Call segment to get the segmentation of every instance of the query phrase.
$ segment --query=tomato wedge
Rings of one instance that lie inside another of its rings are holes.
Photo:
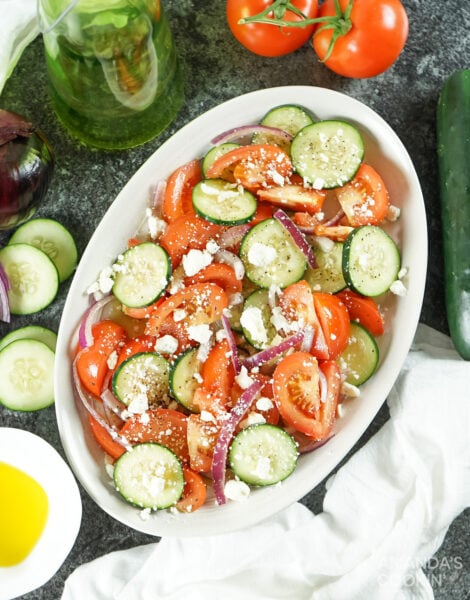
[[[78,353],[76,366],[79,378],[85,389],[92,394],[99,397],[102,392],[105,378],[109,370],[108,364],[108,360],[111,354],[123,341],[127,340],[127,333],[123,327],[109,320],[105,320],[93,325],[92,332],[95,341],[92,346],[85,348]]]
[[[372,298],[365,297],[349,289],[340,292],[336,294],[346,306],[351,321],[357,321],[367,329],[373,336],[381,336],[384,332],[384,320],[382,315],[378,306]]]
[[[278,146],[267,144],[251,144],[246,146],[242,146],[228,152],[216,159],[207,172],[207,178],[222,178],[228,181],[239,183],[248,190],[255,191],[263,187],[282,184],[292,174],[293,168],[289,155]]]
[[[167,447],[175,453],[181,461],[188,464],[189,458],[189,453],[187,443],[187,417],[182,413],[173,409],[161,408],[148,410],[144,413],[145,417],[143,419],[141,414],[136,414],[129,418],[120,430],[120,434],[126,438],[131,444],[147,442],[153,442],[158,443]]]
[[[223,404],[227,403],[230,397],[231,389],[234,383],[235,376],[235,372],[230,353],[230,348],[228,340],[224,339],[216,342],[210,351],[202,367],[201,373],[203,381],[202,385],[205,390],[220,397]]]
[[[347,344],[350,333],[350,319],[348,311],[345,305],[338,296],[321,292],[314,292],[313,296],[315,308],[324,336],[328,349],[328,360],[334,359],[343,351]]]
[[[387,189],[383,180],[374,168],[369,165],[363,163],[360,167],[353,180],[340,188],[336,189],[336,195],[349,223],[353,227],[358,227],[364,225],[377,225],[381,223],[387,215],[390,203]]]
[[[320,366],[327,382],[327,389],[322,392],[318,360],[310,354],[305,352],[296,352],[283,358],[274,371],[273,380],[274,398],[285,423],[316,440],[325,439],[330,433],[334,422],[340,387],[340,371],[338,365],[332,361],[327,361]]]
[[[220,430],[220,424],[212,421],[204,421],[199,414],[192,414],[188,416],[187,431],[187,440],[189,452],[191,469],[197,472],[210,472],[212,464],[213,455],[215,446]]]
[[[171,317],[173,312],[177,309],[184,310],[186,314],[184,320],[184,327],[195,325],[209,324],[221,318],[223,310],[228,306],[228,300],[225,291],[220,287],[214,283],[197,283],[184,288],[167,298],[152,313],[148,319],[145,333],[148,335],[157,335],[167,319]]]
[[[183,467],[184,485],[182,496],[176,504],[177,509],[182,512],[193,512],[203,506],[205,502],[207,493],[207,488],[203,478],[200,474],[186,467]]]
[[[154,336],[142,335],[143,336],[138,336],[127,341],[119,350],[117,361],[115,369],[125,360],[131,356],[140,352],[147,352],[154,351],[155,345],[156,340]]]
[[[93,417],[91,414],[88,414],[88,420],[91,432],[92,432],[93,436],[101,448],[110,456],[114,459],[118,458],[126,451],[124,447],[119,444],[115,441],[113,439],[106,429],[99,424]]]
[[[309,213],[313,214],[321,211],[326,196],[326,192],[309,188],[305,188],[301,185],[289,184],[281,186],[258,190],[258,197],[262,200],[283,208],[289,210]]]
[[[242,290],[242,280],[236,278],[234,268],[227,264],[223,263],[213,263],[198,271],[194,276],[186,277],[184,281],[185,285],[189,285],[200,282],[212,282],[218,285],[229,294],[239,292]]]
[[[170,257],[173,268],[176,268],[180,263],[184,254],[185,254],[191,249],[196,249],[201,250],[205,248],[208,241],[213,238],[216,238],[223,230],[222,226],[207,221],[198,216],[182,215],[171,222],[159,240],[159,244],[166,250]]]
[[[192,203],[192,191],[194,187],[202,178],[202,172],[201,165],[199,160],[193,160],[176,169],[170,176],[167,181],[162,206],[162,217],[169,223],[174,221],[179,217],[186,215],[196,215]]]

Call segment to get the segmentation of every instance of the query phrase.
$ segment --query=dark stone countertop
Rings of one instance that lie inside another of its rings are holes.
[[[64,131],[55,118],[48,100],[42,40],[37,38],[26,50],[0,97],[0,107],[26,115],[45,131],[56,153],[56,170],[48,195],[36,216],[56,218],[72,231],[81,253],[112,200],[137,168],[170,136],[189,121],[221,102],[244,93],[263,88],[288,85],[314,85],[341,91],[367,104],[388,122],[404,143],[415,165],[423,190],[427,213],[429,236],[429,261],[426,290],[421,321],[447,333],[443,291],[440,211],[436,157],[435,112],[439,91],[446,78],[455,70],[467,67],[470,54],[470,6],[466,0],[436,1],[404,0],[410,22],[410,34],[405,50],[393,67],[383,74],[372,79],[352,80],[335,75],[319,63],[309,45],[288,56],[273,59],[259,57],[248,52],[232,37],[225,20],[225,3],[218,0],[166,0],[165,5],[186,74],[186,101],[176,120],[164,134],[141,147],[123,152],[96,152],[79,145]],[[82,525],[76,542],[66,561],[53,578],[41,588],[24,596],[25,600],[55,600],[60,598],[65,580],[75,567],[113,550],[129,548],[156,539],[127,528],[101,511],[85,492],[81,490],[83,505]],[[459,516],[451,526],[443,544],[426,569],[438,600],[462,600],[470,594],[469,512]],[[46,439],[63,455],[53,407],[34,413],[14,413],[0,407],[0,424],[28,430]],[[0,338],[10,330],[32,322],[57,329],[70,282],[62,285],[58,298],[49,308],[31,317],[14,317],[10,325],[0,323]],[[351,452],[355,452],[381,427],[389,415],[384,406]],[[325,489],[323,482],[301,500],[315,512],[321,512]]]

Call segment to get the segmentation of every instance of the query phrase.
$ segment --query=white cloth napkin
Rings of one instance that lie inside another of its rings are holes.
[[[6,81],[11,74],[26,47],[39,33],[39,28],[37,20],[37,0],[0,0],[0,95]]]
[[[307,599],[362,600],[367,597],[376,600],[425,600],[433,597],[432,589],[421,568],[435,554],[451,522],[470,502],[470,396],[468,388],[470,365],[459,358],[448,338],[421,324],[405,365],[389,397],[390,419],[328,482],[322,513],[315,515],[298,502],[272,518],[250,529],[221,536],[182,539],[164,538],[160,542],[112,553],[77,568],[66,581],[62,600],[214,600]]]

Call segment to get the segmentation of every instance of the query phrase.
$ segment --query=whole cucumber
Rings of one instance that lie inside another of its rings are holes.
[[[456,71],[447,79],[443,87],[438,101],[437,119],[438,163],[439,167],[444,263],[446,311],[450,334],[458,353],[466,360],[470,360],[470,69]]]

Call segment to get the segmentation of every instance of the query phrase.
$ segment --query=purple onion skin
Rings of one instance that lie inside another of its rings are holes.
[[[0,146],[0,230],[10,229],[19,225],[32,216],[47,192],[52,176],[54,168],[54,157],[52,149],[48,141],[42,132],[37,129],[28,137],[17,137]]]

